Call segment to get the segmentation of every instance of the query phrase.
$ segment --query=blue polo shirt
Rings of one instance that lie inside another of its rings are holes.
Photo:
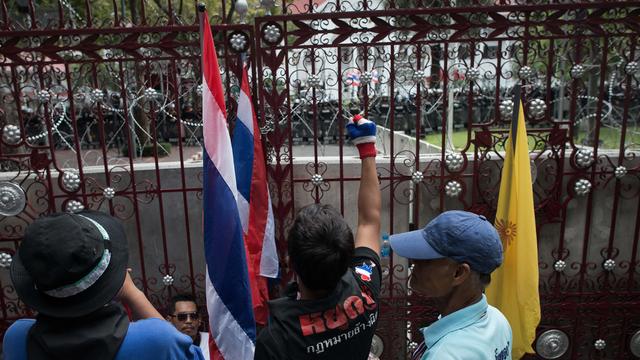
[[[190,337],[181,333],[172,325],[166,321],[155,318],[151,318],[130,323],[127,333],[114,360],[159,360],[204,360],[203,356],[199,347],[195,345]],[[29,331],[35,323],[35,319],[19,319],[11,325],[5,334],[3,343],[4,359],[9,360],[28,360],[27,349],[27,339]],[[77,355],[82,358],[81,354]]]
[[[428,327],[421,329],[425,340],[426,350],[421,360],[511,360],[512,332],[508,321],[500,311],[487,303],[486,297],[484,294],[481,300],[474,304],[459,310],[441,318]]]

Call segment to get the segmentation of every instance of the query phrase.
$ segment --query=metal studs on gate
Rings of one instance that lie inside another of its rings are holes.
[[[470,81],[474,81],[480,78],[480,70],[477,68],[468,68],[466,74],[466,78]]]
[[[381,338],[376,334],[373,335],[372,341],[371,348],[370,352],[377,357],[381,356],[384,350],[384,344]]]
[[[21,137],[20,128],[17,126],[12,124],[8,124],[4,126],[2,133],[2,139],[6,144],[10,145],[14,145],[20,142]]]
[[[592,185],[590,181],[586,179],[579,179],[574,185],[574,190],[577,196],[585,196],[591,192]]]
[[[614,174],[617,179],[621,179],[622,178],[627,174],[628,170],[623,166],[619,166],[615,168],[614,173]]]
[[[322,175],[318,174],[313,174],[310,179],[311,183],[315,186],[320,186],[323,182],[324,181]]]
[[[108,187],[103,190],[103,196],[107,199],[113,199],[115,196],[115,189],[111,187]]]
[[[460,183],[458,181],[452,180],[445,185],[445,194],[449,197],[454,198],[458,196],[462,191],[462,187]]]
[[[80,187],[81,182],[78,170],[74,169],[66,169],[62,174],[62,184],[65,189],[69,191],[73,192],[77,191]]]
[[[5,252],[0,252],[0,268],[5,268],[5,269],[10,267],[12,262],[12,256],[9,254]]]
[[[519,70],[518,74],[520,79],[525,80],[532,78],[534,76],[534,72],[532,68],[528,66],[524,66]]]
[[[0,184],[0,215],[5,216],[13,216],[17,215],[23,211],[26,205],[26,196],[24,190],[17,184],[7,181],[2,181]]]
[[[565,270],[566,266],[567,265],[565,261],[561,260],[557,260],[554,264],[554,270],[557,272],[562,272]]]
[[[423,181],[424,177],[424,175],[421,171],[417,171],[412,174],[412,178],[411,181],[415,184],[417,184]]]
[[[557,329],[554,329],[543,332],[538,338],[536,342],[536,353],[544,359],[556,359],[562,357],[567,351],[569,347],[569,337],[563,332]]]
[[[587,149],[579,149],[575,154],[575,161],[578,166],[582,168],[586,168],[590,166],[594,162],[594,158],[593,153],[591,150]]]
[[[636,357],[640,357],[640,330],[638,330],[632,337],[629,344],[631,353]]]
[[[229,43],[232,49],[237,52],[241,53],[247,51],[249,46],[249,38],[247,34],[241,31],[234,31],[229,38]]]
[[[533,99],[529,105],[529,111],[532,117],[538,120],[542,119],[544,116],[546,112],[547,108],[547,106],[544,100],[540,99]]]
[[[570,71],[570,74],[573,79],[578,79],[582,77],[584,75],[585,69],[581,64],[577,64],[573,66]]]
[[[503,120],[510,120],[513,113],[514,107],[514,102],[511,100],[507,99],[502,101],[499,106],[500,115]]]
[[[173,285],[174,279],[172,276],[167,274],[163,277],[162,281],[165,286],[168,287],[172,285]]]
[[[448,152],[445,157],[445,165],[447,169],[451,172],[456,172],[462,169],[463,163],[464,165],[464,160],[463,156],[459,153],[455,152]]]
[[[271,22],[264,25],[262,29],[262,36],[263,40],[269,44],[274,45],[280,42],[282,38],[283,33],[282,28],[279,24],[274,22]]]
[[[84,206],[81,202],[74,200],[70,200],[72,201],[67,202],[65,209],[66,212],[73,213],[77,213],[83,210],[84,210]]]

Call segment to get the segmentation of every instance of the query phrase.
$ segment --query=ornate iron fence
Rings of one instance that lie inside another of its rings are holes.
[[[379,170],[385,204],[385,232],[392,233],[423,225],[431,218],[446,209],[468,209],[494,218],[503,149],[512,107],[509,94],[516,83],[523,84],[532,161],[539,244],[543,318],[539,328],[538,351],[547,358],[606,358],[627,359],[638,355],[639,322],[638,301],[638,239],[639,223],[638,132],[638,2],[579,2],[482,6],[482,2],[418,2],[336,1],[296,1],[282,5],[281,14],[255,19],[257,60],[260,71],[260,104],[265,121],[275,128],[267,136],[272,147],[274,203],[281,237],[297,208],[311,202],[329,202],[337,206],[348,219],[354,219],[354,195],[358,178],[342,130],[350,111],[360,109],[389,131],[380,145]],[[384,295],[378,333],[384,346],[383,359],[403,359],[420,337],[411,335],[435,317],[431,308],[406,288],[407,266],[391,255],[384,270]]]
[[[195,18],[181,18],[173,12],[171,2],[164,4],[166,12],[144,1],[132,1],[137,10],[135,19],[123,18],[121,9],[113,3],[112,16],[101,20],[93,15],[90,1],[81,9],[75,9],[66,1],[53,2],[50,8],[32,1],[16,2],[1,1],[0,9],[0,126],[3,130],[0,149],[1,205],[0,266],[7,268],[26,227],[32,220],[44,214],[86,207],[108,212],[124,221],[130,243],[130,261],[135,281],[158,307],[163,308],[168,298],[177,292],[194,293],[204,303],[204,264],[202,256],[201,210],[201,85],[199,26]],[[227,96],[230,123],[234,123],[238,80],[243,55],[250,57],[253,44],[252,25],[214,25]],[[6,270],[1,273],[0,326],[2,333],[12,320],[31,314],[17,298]]]
[[[493,217],[512,88],[517,83],[524,85],[538,224],[543,319],[539,329],[539,352],[549,358],[567,348],[562,359],[605,358],[628,359],[639,353],[640,309],[638,275],[640,217],[638,59],[639,2],[564,2],[499,4],[483,1],[406,1],[298,0],[277,5],[262,1],[274,14],[257,17],[253,25],[215,25],[232,123],[240,62],[244,52],[253,66],[255,96],[269,151],[271,187],[284,282],[292,275],[286,265],[286,233],[296,209],[310,202],[332,202],[352,223],[359,170],[351,148],[345,141],[343,126],[350,113],[361,109],[381,126],[379,170],[384,199],[384,232],[393,233],[422,225],[445,209],[467,209]],[[1,169],[0,266],[7,267],[27,224],[42,214],[83,206],[110,212],[125,222],[130,240],[135,281],[160,307],[173,292],[194,292],[203,301],[203,267],[200,218],[201,198],[199,91],[200,77],[198,27],[194,17],[178,15],[174,2],[140,2],[123,17],[121,7],[109,4],[114,16],[100,20],[93,15],[88,0],[82,9],[62,0],[46,5],[0,1],[0,125],[3,129],[0,150]],[[384,291],[376,349],[384,345],[383,359],[404,359],[420,336],[415,333],[436,315],[430,307],[406,288],[407,265],[392,255],[384,259]],[[16,318],[31,315],[16,296],[6,271],[0,271],[2,329]]]

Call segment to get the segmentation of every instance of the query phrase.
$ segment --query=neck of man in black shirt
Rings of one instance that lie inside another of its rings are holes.
[[[299,278],[297,282],[298,284],[299,300],[316,300],[324,298],[328,296],[332,292],[328,290],[315,290],[307,288]]]

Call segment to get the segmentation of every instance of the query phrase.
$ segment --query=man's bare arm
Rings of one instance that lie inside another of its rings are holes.
[[[355,242],[355,247],[368,247],[378,254],[380,250],[381,201],[381,195],[376,168],[375,157],[367,157],[362,160],[361,180],[358,198],[358,225],[356,233]]]

